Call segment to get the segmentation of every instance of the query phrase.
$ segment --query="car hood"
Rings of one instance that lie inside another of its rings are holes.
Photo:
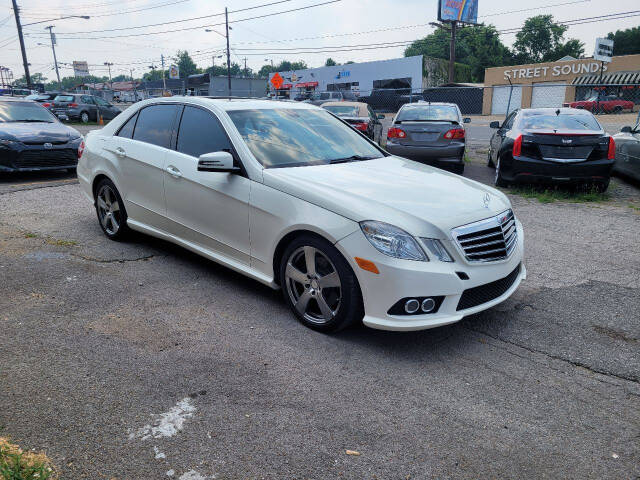
[[[339,164],[265,169],[263,174],[264,184],[327,209],[354,221],[375,220],[395,225],[416,236],[429,236],[433,238],[450,238],[450,232],[452,228],[496,215],[511,207],[508,198],[497,190],[474,181],[425,165],[398,157],[390,156],[379,159]]]
[[[65,142],[81,136],[78,131],[59,122],[49,123],[24,122],[8,123],[3,123],[0,123],[0,138],[27,143],[39,143],[50,142],[52,143]]]

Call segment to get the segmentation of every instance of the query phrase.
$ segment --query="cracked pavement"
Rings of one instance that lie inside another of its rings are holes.
[[[501,478],[640,478],[640,214],[627,204],[640,202],[639,191],[616,179],[612,201],[592,204],[544,203],[513,196],[514,209],[525,228],[528,279],[509,301],[451,326],[414,333],[379,332],[358,326],[333,337],[310,331],[296,322],[276,292],[175,246],[141,235],[126,243],[111,242],[102,235],[93,211],[75,183],[5,192],[0,197],[0,431],[25,447],[44,450],[62,470],[62,478],[150,479]],[[478,162],[467,166],[469,175],[483,181],[492,174]],[[150,438],[130,432],[169,432]]]

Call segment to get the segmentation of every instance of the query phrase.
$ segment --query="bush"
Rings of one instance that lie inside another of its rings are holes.
[[[53,465],[45,454],[28,451],[24,451],[16,445],[12,444],[5,438],[0,437],[0,480],[55,480],[59,478]]]

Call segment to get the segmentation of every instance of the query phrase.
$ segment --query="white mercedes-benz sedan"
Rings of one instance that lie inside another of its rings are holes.
[[[131,229],[173,242],[272,287],[282,289],[285,300],[302,324],[321,331],[337,331],[361,319],[369,327],[390,330],[418,330],[449,324],[506,300],[526,276],[523,260],[523,231],[506,196],[493,188],[438,169],[391,155],[324,109],[303,103],[237,99],[221,100],[199,97],[175,97],[143,101],[132,106],[101,130],[89,132],[77,169],[80,185],[94,206],[102,229],[108,238],[120,241]]]

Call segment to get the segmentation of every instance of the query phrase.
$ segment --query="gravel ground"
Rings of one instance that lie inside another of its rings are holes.
[[[409,334],[374,331],[360,326],[331,337],[308,330],[295,321],[276,292],[173,245],[139,235],[127,243],[109,242],[101,233],[94,212],[75,183],[45,184],[16,189],[7,181],[0,195],[0,431],[22,445],[45,451],[62,469],[62,478],[153,479],[285,479],[564,478],[640,478],[640,242],[640,212],[640,192],[617,180],[611,201],[590,204],[552,203],[512,196],[514,209],[525,227],[528,278],[512,298],[497,307],[447,327]],[[480,152],[467,165],[467,176],[489,182],[492,171],[483,166]]]

